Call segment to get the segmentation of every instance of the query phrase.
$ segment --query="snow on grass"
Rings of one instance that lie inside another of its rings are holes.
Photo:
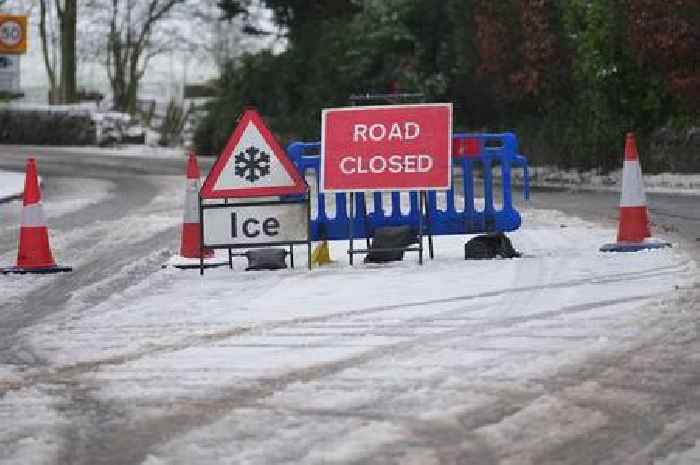
[[[605,174],[601,174],[596,170],[585,171],[573,170],[564,170],[550,166],[538,166],[529,168],[531,186],[578,188],[611,191],[620,191],[622,175],[621,169]],[[660,174],[643,174],[645,191],[651,193],[668,193],[696,195],[700,194],[700,174],[658,173]],[[522,183],[523,179],[522,170],[513,170],[513,179],[517,182]]]
[[[107,157],[158,158],[168,158],[185,159],[187,152],[183,147],[165,147],[149,145],[136,145],[126,144],[112,147],[80,146],[23,146],[23,148],[28,148],[32,149],[37,153],[49,153],[53,152],[70,153],[77,157],[85,156],[88,157]]]

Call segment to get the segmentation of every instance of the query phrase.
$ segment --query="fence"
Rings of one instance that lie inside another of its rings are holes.
[[[458,133],[453,136],[453,159],[454,167],[452,188],[444,193],[428,192],[427,197],[427,210],[424,220],[432,235],[465,234],[515,231],[521,226],[521,214],[514,208],[511,176],[512,168],[524,169],[524,198],[528,198],[529,190],[527,158],[517,153],[518,145],[516,134],[510,133],[492,134],[482,133],[474,134]],[[348,239],[349,223],[349,195],[345,193],[325,194],[319,192],[320,168],[320,142],[293,142],[287,146],[287,152],[297,168],[305,175],[312,188],[312,206],[311,235],[313,240],[334,239]],[[354,238],[370,237],[376,228],[384,226],[412,225],[417,228],[419,216],[419,192],[355,193],[355,216],[352,227]],[[494,171],[499,167],[500,176],[495,176],[499,182],[495,184]]]

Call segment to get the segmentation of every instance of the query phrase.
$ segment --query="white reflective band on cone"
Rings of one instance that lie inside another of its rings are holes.
[[[620,206],[623,207],[633,207],[646,206],[646,201],[645,197],[641,167],[638,161],[626,160],[624,163],[622,183],[622,190]]]
[[[34,227],[42,227],[46,226],[46,221],[41,203],[31,204],[32,205],[23,206],[21,213],[21,226]]]
[[[198,202],[199,180],[195,179],[187,179],[187,187],[185,201],[185,206],[183,219],[183,223],[199,223],[199,209]]]

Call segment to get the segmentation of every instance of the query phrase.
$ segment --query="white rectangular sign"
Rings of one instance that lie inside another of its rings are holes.
[[[210,247],[238,246],[296,242],[304,242],[308,240],[308,220],[307,203],[290,203],[286,204],[232,205],[203,209],[203,241],[205,246]]]
[[[20,55],[0,55],[0,92],[19,93],[20,91]]]

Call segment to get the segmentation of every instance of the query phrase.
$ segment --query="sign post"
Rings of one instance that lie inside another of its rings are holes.
[[[215,163],[202,186],[199,197],[199,204],[201,223],[201,248],[228,249],[230,268],[234,254],[232,249],[287,245],[291,254],[290,265],[294,268],[293,247],[297,244],[307,244],[308,267],[311,268],[310,193],[306,183],[255,110],[247,110],[241,117],[237,126],[223,151]],[[200,275],[204,270],[204,262],[200,259]]]
[[[0,92],[6,92],[12,94],[18,94],[21,92],[20,81],[20,55],[0,55]]]
[[[423,215],[427,208],[426,191],[450,190],[452,175],[452,105],[447,103],[355,107],[324,109],[322,115],[321,165],[321,191],[325,193],[350,192],[349,245],[350,265],[354,264],[352,255],[369,252],[353,248],[353,224],[355,217],[355,193],[370,191],[419,191],[418,254],[421,265],[423,256]],[[429,237],[430,257],[433,258],[432,241],[429,218],[425,219]]]
[[[14,95],[21,93],[20,80],[20,55],[25,54],[27,50],[27,16],[21,15],[16,15],[0,14],[0,92],[5,92]]]

